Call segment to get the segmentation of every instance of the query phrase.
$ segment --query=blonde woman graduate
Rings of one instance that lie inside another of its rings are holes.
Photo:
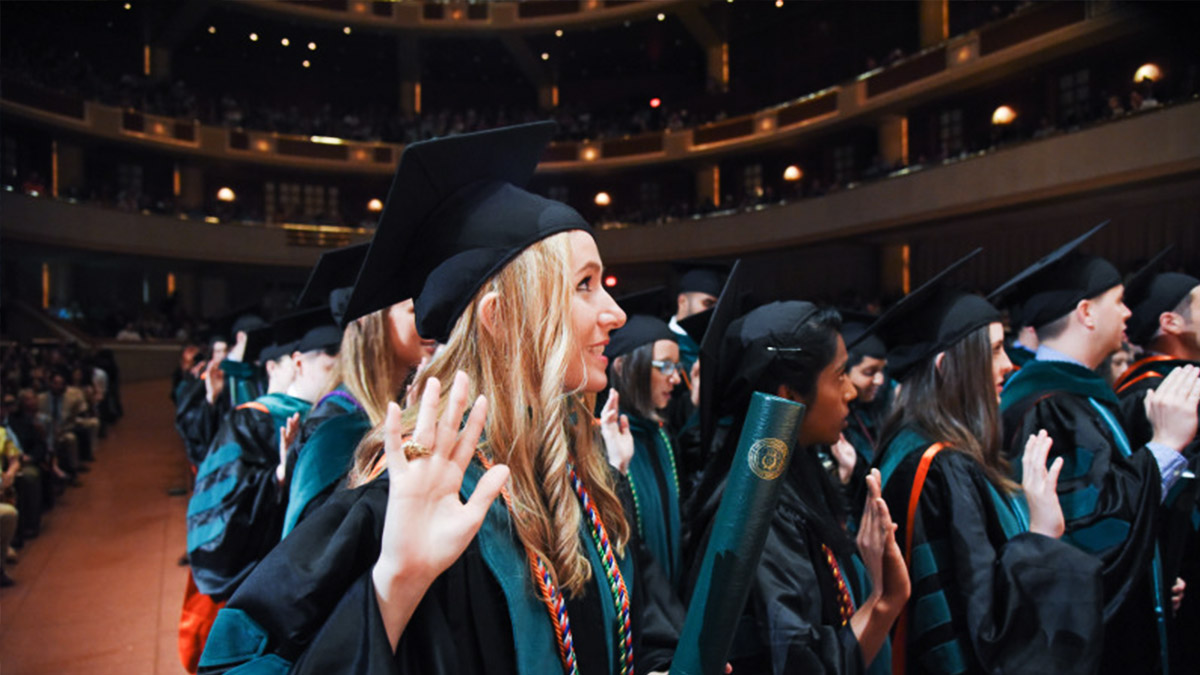
[[[383,218],[346,311],[353,316],[371,294],[388,285],[413,298],[418,334],[445,344],[414,382],[421,399],[401,412],[396,405],[360,446],[349,490],[336,493],[283,540],[221,613],[201,664],[201,672],[450,673],[645,673],[668,668],[682,616],[664,593],[669,585],[632,535],[592,418],[595,394],[607,387],[605,345],[626,317],[601,285],[602,264],[589,225],[573,209],[523,190],[555,128],[539,123],[411,144],[404,152]]]

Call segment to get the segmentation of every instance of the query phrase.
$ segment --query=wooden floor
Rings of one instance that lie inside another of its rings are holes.
[[[186,581],[186,568],[176,565],[185,548],[186,497],[169,497],[167,489],[186,485],[189,475],[180,439],[173,428],[173,408],[167,396],[169,383],[164,380],[127,384],[122,393],[125,415],[98,446],[90,473],[82,474],[82,487],[70,488],[44,518],[40,537],[26,542],[18,563],[6,569],[17,585],[0,591],[0,671],[5,675],[36,674],[183,674],[177,651],[177,624]]]

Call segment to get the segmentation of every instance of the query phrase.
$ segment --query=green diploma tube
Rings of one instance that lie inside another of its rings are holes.
[[[768,530],[779,497],[783,477],[792,459],[794,442],[805,413],[805,406],[776,396],[755,392],[752,398],[723,495],[712,525],[712,530],[689,606],[685,622],[670,671],[670,675],[718,675],[723,673],[737,622],[747,600],[754,572],[761,557]]]

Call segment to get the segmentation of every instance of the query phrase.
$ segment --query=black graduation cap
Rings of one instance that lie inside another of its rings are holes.
[[[627,315],[643,315],[655,317],[661,317],[666,315],[666,309],[670,302],[667,286],[660,285],[649,289],[628,294],[615,299],[617,303]]]
[[[278,347],[274,343],[274,327],[270,324],[247,331],[247,341],[243,357],[244,363],[264,362],[278,358],[279,354],[274,354]]]
[[[678,324],[697,345],[701,343],[710,323],[714,310],[711,308],[691,315],[684,319],[677,322]]]
[[[843,320],[841,333],[849,353],[853,356],[868,356],[872,358],[882,359],[886,358],[887,351],[885,343],[876,335],[869,331],[870,325],[880,317],[869,313],[856,310],[839,310]]]
[[[700,292],[715,296],[719,295],[724,286],[722,278],[728,269],[725,265],[711,263],[683,262],[675,265],[681,274],[677,293]]]
[[[261,316],[261,306],[256,302],[226,313],[211,320],[206,340],[210,346],[214,341],[225,341],[232,344],[239,332],[247,332],[269,325]]]
[[[605,355],[611,359],[631,352],[641,346],[661,340],[677,341],[677,335],[668,327],[667,323],[655,317],[635,314],[627,317],[626,323],[622,327],[610,333],[610,341],[605,350]]]
[[[306,352],[324,349],[335,349],[341,344],[342,330],[333,324],[328,305],[295,312],[282,317],[273,323],[275,345],[293,345],[292,351]]]
[[[1168,245],[1132,276],[1126,284],[1125,303],[1132,313],[1126,324],[1128,338],[1135,344],[1143,345],[1153,338],[1158,328],[1161,314],[1174,310],[1200,283],[1200,279],[1186,274],[1171,272],[1158,272],[1163,262],[1174,246]]]
[[[524,190],[557,126],[552,122],[540,122],[411,143],[403,151],[379,225],[342,318],[347,322],[410,297],[414,299],[417,332],[424,338],[446,342],[455,322],[480,287],[501,268],[530,245],[555,233],[571,230],[591,231],[590,225],[572,208]]]
[[[1000,320],[1001,313],[983,297],[960,290],[948,282],[949,277],[982,252],[982,248],[977,248],[940,272],[924,284],[901,299],[873,323],[867,331],[881,337],[887,346],[888,372],[893,379],[902,380],[916,364],[950,347],[974,330]]]
[[[727,328],[743,312],[742,301],[745,292],[740,258],[733,265],[715,304],[711,310],[707,328],[700,343],[701,376],[700,395],[701,446],[705,453],[710,451],[717,421],[716,411],[717,393],[717,378],[721,345]]]
[[[1081,254],[1076,249],[1111,221],[1104,221],[1077,238],[1063,245],[1024,270],[989,294],[988,299],[994,303],[1009,302],[1020,304],[1022,325],[1040,328],[1068,314],[1082,300],[1095,297],[1121,283],[1121,276],[1112,264],[1102,258]]]
[[[297,308],[329,304],[334,321],[341,323],[341,317],[369,247],[369,243],[362,243],[327,251],[321,254],[295,304]]]

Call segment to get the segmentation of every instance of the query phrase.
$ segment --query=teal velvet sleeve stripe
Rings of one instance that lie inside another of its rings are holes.
[[[1119,545],[1128,537],[1131,527],[1127,521],[1114,518],[1107,518],[1093,525],[1075,530],[1064,534],[1062,539],[1090,553],[1097,554]]]
[[[237,459],[241,452],[241,448],[235,443],[231,443],[222,446],[216,451],[208,455],[199,468],[195,480],[198,482],[225,465]]]
[[[1099,488],[1093,485],[1087,485],[1070,492],[1063,492],[1059,494],[1059,500],[1065,521],[1070,522],[1086,516],[1094,511],[1099,500],[1100,492]]]
[[[912,619],[913,638],[918,638],[933,629],[948,624],[951,620],[950,607],[943,591],[939,590],[917,599],[913,608]]]
[[[192,517],[219,505],[224,498],[233,490],[237,482],[237,475],[230,475],[210,485],[201,492],[195,493],[189,503],[187,516]]]
[[[948,553],[948,546],[945,541],[938,540],[923,543],[913,548],[912,555],[912,563],[910,571],[911,578],[914,585],[924,579],[938,572]]]
[[[266,656],[257,658],[228,671],[225,675],[284,675],[292,669],[292,663],[275,654],[271,654]]]
[[[189,553],[197,549],[211,541],[224,531],[227,520],[223,517],[217,517],[204,524],[193,528],[189,528],[187,539],[187,549]]]
[[[268,641],[267,632],[243,610],[225,608],[220,610],[210,632],[199,664],[201,668],[219,667],[246,661],[262,655],[266,648]]]

